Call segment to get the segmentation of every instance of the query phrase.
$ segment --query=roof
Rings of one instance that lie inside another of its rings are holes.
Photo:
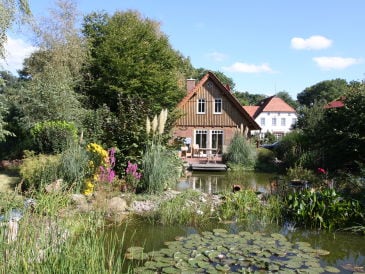
[[[296,113],[295,109],[288,104],[282,99],[281,98],[274,95],[274,96],[269,97],[262,100],[255,106],[243,106],[243,107],[251,116],[251,117],[255,118],[262,112],[285,112]]]
[[[248,125],[251,130],[258,130],[262,129],[260,127],[245,109],[244,109],[240,103],[227,87],[222,84],[219,80],[212,72],[208,72],[187,95],[179,102],[178,107],[181,107],[185,105],[198,91],[208,80],[209,79],[213,81],[218,87],[225,96],[226,94],[227,100],[228,100],[232,103],[248,122]]]
[[[248,113],[251,117],[255,117],[255,115],[259,108],[259,106],[243,106],[243,107]]]
[[[345,106],[344,101],[345,97],[340,97],[340,98],[331,102],[324,106],[325,109],[338,108],[344,107]]]

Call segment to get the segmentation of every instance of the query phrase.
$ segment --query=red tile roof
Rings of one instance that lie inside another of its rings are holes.
[[[243,107],[248,113],[251,117],[255,117],[255,115],[259,108],[259,106],[243,106]]]
[[[294,113],[296,112],[294,108],[287,104],[284,100],[280,98],[275,96],[271,96],[271,97],[266,98],[261,101],[255,106],[243,106],[244,109],[249,113],[251,117],[255,118],[262,112],[289,112]]]
[[[342,97],[338,99],[331,102],[324,106],[324,108],[328,109],[335,108],[340,108],[345,106],[344,102],[342,101],[346,98]]]

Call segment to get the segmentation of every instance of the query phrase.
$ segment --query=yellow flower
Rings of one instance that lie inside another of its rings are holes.
[[[88,180],[85,180],[85,185],[84,194],[86,195],[90,195],[92,194],[94,190],[94,186],[95,186],[90,179],[86,179]]]

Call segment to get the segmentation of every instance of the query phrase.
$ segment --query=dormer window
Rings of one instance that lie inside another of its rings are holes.
[[[200,114],[205,114],[206,110],[206,100],[204,99],[198,99],[197,104],[197,113]]]
[[[213,102],[214,104],[213,108],[214,110],[214,114],[221,114],[222,112],[222,99],[220,98],[215,98]]]

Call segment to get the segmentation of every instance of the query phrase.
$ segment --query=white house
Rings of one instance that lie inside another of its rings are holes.
[[[260,138],[264,137],[265,133],[269,132],[275,135],[277,139],[279,139],[286,134],[291,131],[292,126],[296,123],[297,119],[297,114],[294,108],[289,105],[282,99],[276,96],[271,96],[261,101],[255,106],[243,106],[244,110],[245,109],[261,128],[261,132],[252,132],[252,134],[260,134]]]

